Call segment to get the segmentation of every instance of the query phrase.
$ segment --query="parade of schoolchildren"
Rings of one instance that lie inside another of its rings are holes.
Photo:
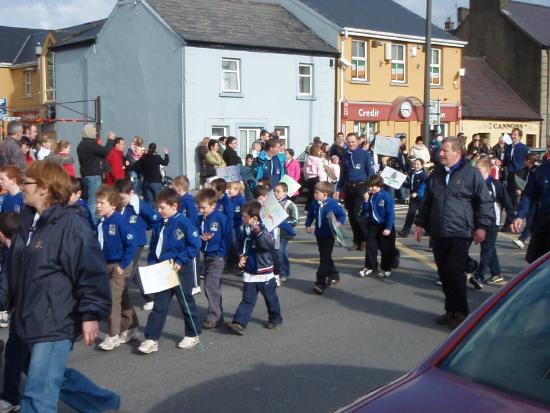
[[[91,12],[101,1],[91,0],[86,12],[70,11],[83,1],[37,0],[37,6],[21,0],[21,10],[10,6],[0,30],[0,413],[193,412],[542,412],[550,407],[549,306],[550,222],[550,38],[548,0],[446,0],[432,6],[432,0],[109,0],[96,15]],[[40,6],[51,16],[33,24],[17,20],[18,13],[31,17]]]

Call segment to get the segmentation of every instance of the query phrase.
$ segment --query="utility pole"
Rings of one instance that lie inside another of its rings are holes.
[[[430,68],[431,66],[431,56],[432,52],[431,48],[432,28],[432,0],[426,0],[426,33],[425,56],[424,90],[424,108],[423,131],[423,136],[426,143],[428,146],[430,144],[429,140],[430,136],[430,94],[431,72]]]

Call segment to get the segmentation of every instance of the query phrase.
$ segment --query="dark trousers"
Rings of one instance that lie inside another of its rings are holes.
[[[519,239],[523,242],[527,241],[530,235],[532,226],[533,226],[534,216],[536,208],[532,207],[531,207],[526,218],[526,222]]]
[[[339,273],[335,266],[332,256],[335,240],[333,237],[326,237],[316,236],[317,243],[319,251],[320,259],[319,267],[318,267],[316,275],[316,284],[323,286],[327,286],[327,281],[335,280],[339,282],[340,278]]]
[[[417,197],[415,198],[410,198],[409,201],[409,205],[408,210],[405,221],[402,231],[403,232],[407,234],[411,231],[412,226],[414,222],[414,219],[421,205],[422,201]]]
[[[3,387],[1,395],[2,399],[7,401],[14,405],[19,405],[20,401],[20,387],[22,374],[25,370],[28,359],[30,355],[30,347],[15,333],[15,322],[11,321],[9,325],[9,337],[6,344],[5,351],[5,361],[3,373]]]
[[[279,301],[277,294],[277,287],[275,279],[273,278],[266,282],[247,282],[243,283],[243,292],[242,299],[232,321],[246,327],[250,319],[252,313],[257,301],[258,293],[262,295],[266,303],[268,314],[268,321],[274,324],[278,324],[282,323],[282,319]]]
[[[152,311],[149,315],[145,329],[145,338],[158,341],[164,327],[173,295],[176,295],[181,310],[184,317],[185,325],[185,336],[192,337],[198,336],[201,332],[201,327],[198,319],[196,303],[192,294],[192,290],[194,286],[194,276],[191,262],[183,265],[178,274],[181,287],[177,287],[154,294],[154,306]]]
[[[314,189],[315,185],[319,182],[319,177],[314,177],[316,178],[310,178],[305,181],[305,185],[308,190],[305,206],[306,211],[308,210],[310,206],[314,199]]]
[[[485,240],[480,245],[480,260],[478,268],[475,274],[475,277],[485,281],[485,275],[489,269],[491,275],[496,275],[500,274],[501,270],[496,249],[496,242],[499,230],[499,226],[494,225],[487,228],[486,231]]]
[[[156,198],[156,196],[162,189],[162,183],[158,182],[159,183],[147,182],[143,182],[142,187],[143,200],[149,204],[154,207]]]
[[[532,228],[531,239],[526,254],[526,260],[529,264],[533,262],[550,250],[550,213],[544,214],[543,212],[537,211],[534,218]]]
[[[378,268],[378,249],[381,253],[381,262],[380,266],[383,271],[391,271],[391,264],[396,252],[395,243],[395,230],[393,227],[389,236],[384,236],[383,232],[386,228],[386,224],[378,224],[369,222],[367,229],[367,247],[365,259],[365,268],[375,270]]]
[[[364,200],[364,193],[368,191],[367,184],[365,183],[359,183],[346,185],[344,205],[348,213],[348,217],[353,233],[353,243],[358,244],[365,241],[365,222],[364,218],[359,216]]]
[[[519,187],[517,187],[515,179],[516,175],[514,172],[509,172],[506,176],[506,188],[514,209],[514,211],[517,211],[519,206],[519,201],[521,196],[516,194],[516,189]]]
[[[468,254],[472,239],[462,238],[454,238],[432,237],[434,242],[432,244],[434,257],[438,270],[439,279],[442,283],[443,292],[445,296],[445,308],[446,312],[454,312],[469,315],[469,309],[467,299],[467,294],[466,277],[465,272],[468,259]]]

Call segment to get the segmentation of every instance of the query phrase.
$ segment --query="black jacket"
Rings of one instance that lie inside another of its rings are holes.
[[[226,163],[227,166],[240,165],[242,165],[242,159],[234,149],[230,147],[227,147],[223,153],[223,159]]]
[[[109,139],[104,147],[99,145],[95,139],[83,138],[77,147],[77,153],[80,166],[80,172],[82,177],[89,176],[102,175],[104,171],[105,158],[112,148],[114,144],[114,140]]]
[[[56,205],[45,210],[33,229],[34,210],[27,207],[22,213],[20,226],[12,241],[11,253],[4,273],[0,297],[3,307],[15,308],[11,322],[15,323],[16,332],[27,343],[73,339],[80,333],[82,321],[100,320],[108,317],[111,311],[111,296],[105,261],[98,242],[81,208],[73,206]],[[27,247],[27,242],[30,231],[34,233]]]
[[[137,172],[143,175],[143,182],[154,183],[162,183],[162,176],[160,172],[160,166],[167,166],[169,162],[169,157],[166,153],[163,160],[157,153],[153,154],[145,153],[141,159],[134,163],[132,168]]]
[[[479,228],[486,229],[495,222],[495,214],[493,202],[488,189],[479,171],[472,166],[468,161],[462,160],[461,166],[451,175],[448,186],[446,182],[446,171],[442,165],[438,165],[429,177],[425,196],[415,223],[426,229],[432,237],[457,238],[472,238],[475,230]]]

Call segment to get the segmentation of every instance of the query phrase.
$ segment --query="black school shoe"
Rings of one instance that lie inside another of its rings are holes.
[[[479,279],[476,277],[472,275],[468,280],[471,285],[476,289],[479,290],[483,289],[483,282]]]
[[[264,328],[272,330],[275,329],[279,328],[279,327],[281,323],[275,323],[269,322],[265,324],[264,323]]]
[[[315,283],[313,288],[313,292],[321,296],[328,287],[326,285],[322,285],[317,283]]]
[[[231,323],[227,323],[226,326],[229,330],[238,335],[244,335],[246,331],[246,327],[243,326],[238,323],[233,322]]]
[[[397,249],[395,249],[395,253],[392,259],[391,264],[391,268],[394,269],[398,268],[400,265],[400,251]]]

